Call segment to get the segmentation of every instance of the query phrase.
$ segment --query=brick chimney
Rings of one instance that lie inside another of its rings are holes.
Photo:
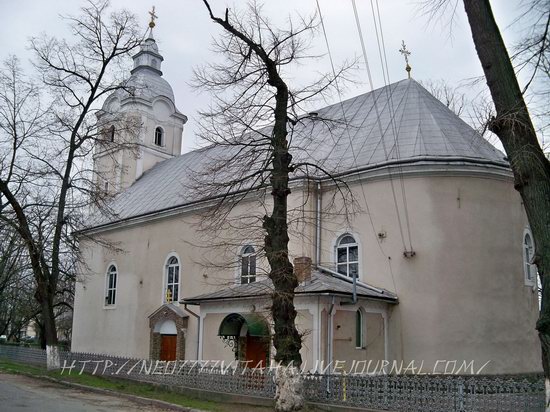
[[[298,257],[294,259],[294,272],[299,282],[311,281],[312,265],[312,259],[304,256],[305,257]]]

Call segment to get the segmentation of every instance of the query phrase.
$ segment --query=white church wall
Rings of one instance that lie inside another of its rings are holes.
[[[163,303],[166,257],[173,252],[180,258],[180,299],[214,291],[235,284],[235,271],[238,266],[238,242],[246,243],[247,238],[259,242],[260,237],[243,237],[241,242],[237,237],[222,234],[219,239],[224,238],[224,247],[211,247],[209,234],[200,232],[197,225],[200,216],[188,214],[105,232],[98,235],[106,242],[111,244],[112,248],[89,242],[82,244],[83,251],[87,256],[88,268],[84,269],[82,275],[83,283],[78,283],[74,324],[73,350],[103,352],[128,356],[149,357],[149,326],[147,317]],[[105,295],[105,274],[111,261],[116,263],[118,270],[117,301],[114,307],[105,308],[103,304]],[[196,358],[197,320],[190,314],[186,342],[186,358]],[[244,202],[232,212],[233,216],[250,213],[250,204]],[[99,325],[103,325],[100,334],[94,333]],[[191,310],[200,314],[200,309],[194,305]],[[266,266],[266,261],[259,260],[260,265]],[[124,333],[124,338],[120,339],[120,333]]]
[[[389,180],[381,180],[351,187],[364,210],[364,190],[372,220],[364,212],[355,216],[349,224],[337,216],[323,217],[321,262],[324,266],[333,267],[335,238],[347,231],[355,233],[360,244],[360,272],[364,282],[396,292],[401,302],[388,313],[389,360],[422,361],[428,369],[439,360],[475,361],[477,367],[489,362],[483,371],[512,373],[538,370],[540,356],[534,329],[538,307],[537,294],[523,284],[521,245],[523,232],[526,222],[520,199],[514,190],[511,181],[467,176],[424,176],[405,179],[411,237],[416,256],[409,259],[403,258],[403,248]],[[113,253],[94,246],[85,294],[82,286],[78,286],[73,349],[101,351],[102,347],[112,353],[148,357],[149,329],[146,317],[162,304],[163,265],[169,252],[177,252],[181,259],[181,297],[190,297],[226,287],[235,281],[239,238],[226,235],[231,240],[225,248],[204,248],[204,238],[195,225],[198,217],[196,212],[179,217],[172,217],[109,232],[103,235],[123,248],[125,253]],[[309,222],[293,228],[301,236],[291,236],[290,257],[315,256],[315,230],[314,226],[315,196],[304,194],[294,187],[290,202],[291,207],[304,204]],[[116,260],[120,273],[120,289],[116,309],[103,309],[104,278],[108,263]],[[186,358],[196,358],[197,321],[190,315],[186,347]],[[254,210],[253,203],[243,202],[232,214],[249,216]],[[251,232],[249,237],[242,237],[242,243],[262,241]],[[90,332],[102,326],[102,334],[92,336]],[[121,329],[129,336],[124,340],[118,339]],[[402,212],[401,191],[397,190],[397,197]],[[205,266],[205,261],[216,261],[215,265]],[[385,234],[379,243],[378,233]],[[199,308],[193,305],[192,310],[199,313]],[[313,340],[305,346],[315,346]]]
[[[480,367],[490,360],[484,371],[488,373],[515,373],[539,370],[540,356],[534,327],[538,309],[537,294],[523,283],[521,243],[526,220],[519,196],[515,191],[511,180],[488,178],[436,176],[405,178],[410,230],[416,256],[408,259],[403,257],[403,247],[390,182],[382,180],[352,187],[356,197],[366,211],[365,198],[371,215],[363,213],[356,216],[348,228],[341,218],[323,220],[322,245],[322,262],[326,265],[333,264],[335,239],[347,230],[357,234],[360,245],[360,272],[364,282],[396,292],[400,302],[390,315],[390,359],[423,361],[429,369],[439,360],[473,360]],[[409,249],[399,180],[394,178],[398,203],[400,207],[406,245]],[[379,232],[385,236],[379,241]]]

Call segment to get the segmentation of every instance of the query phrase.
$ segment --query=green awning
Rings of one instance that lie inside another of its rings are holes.
[[[218,336],[240,336],[240,332],[243,325],[246,323],[248,330],[248,336],[269,336],[269,326],[266,320],[262,316],[255,314],[243,314],[233,313],[226,316],[219,326]]]

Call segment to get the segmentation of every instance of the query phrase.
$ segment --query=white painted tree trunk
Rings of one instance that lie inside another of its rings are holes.
[[[276,379],[276,392],[275,399],[276,403],[275,410],[278,412],[300,411],[304,406],[303,387],[303,378],[300,372],[299,368],[288,366],[290,367],[283,367],[277,370]]]
[[[545,385],[546,403],[545,412],[550,412],[550,378],[545,378]]]
[[[48,370],[52,370],[59,369],[60,367],[60,361],[59,350],[58,346],[50,345],[46,345],[47,367]]]

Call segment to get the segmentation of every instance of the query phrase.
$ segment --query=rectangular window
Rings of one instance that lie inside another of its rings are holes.
[[[243,255],[241,259],[241,284],[245,284],[252,283],[256,281],[256,257],[253,253],[248,255]]]
[[[356,310],[356,331],[355,344],[356,348],[363,348],[363,319],[362,314],[360,310]]]
[[[166,302],[170,303],[173,302],[177,302],[179,299],[179,262],[174,258],[168,266],[167,273],[167,281],[166,298]]]
[[[105,306],[111,306],[115,305],[116,301],[117,272],[116,267],[112,264],[109,268],[107,275],[106,288],[105,302]]]

